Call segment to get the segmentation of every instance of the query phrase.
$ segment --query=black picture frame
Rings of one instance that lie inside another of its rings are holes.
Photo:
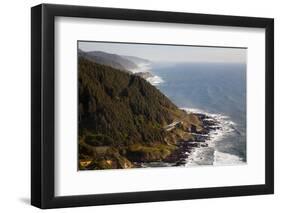
[[[95,7],[58,5],[48,4],[42,4],[31,8],[31,95],[32,99],[31,104],[31,128],[32,132],[31,137],[31,204],[42,209],[51,208],[84,206],[114,204],[147,202],[177,200],[204,198],[215,198],[220,197],[270,194],[274,193],[274,20],[269,18],[246,17],[200,14],[157,11],[122,9]],[[266,33],[265,64],[266,105],[265,168],[265,184],[260,185],[232,186],[209,188],[169,190],[103,194],[70,196],[55,197],[54,192],[55,187],[54,154],[55,113],[54,56],[54,21],[57,16],[68,17],[93,18],[153,22],[208,25],[229,26],[260,28],[264,28]]]

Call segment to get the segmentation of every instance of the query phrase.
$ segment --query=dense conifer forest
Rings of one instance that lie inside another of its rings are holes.
[[[141,161],[160,160],[165,158],[173,152],[176,148],[175,144],[177,139],[190,136],[185,132],[179,132],[191,124],[199,126],[199,122],[196,116],[189,116],[175,105],[155,87],[141,77],[109,66],[96,63],[80,55],[78,59],[79,101],[79,111],[78,115],[79,129],[79,169],[86,169],[130,168],[135,166],[133,161]],[[164,127],[175,121],[184,121],[180,127],[173,131],[166,131]]]

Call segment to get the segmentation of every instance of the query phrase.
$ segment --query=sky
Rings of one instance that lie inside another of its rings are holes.
[[[172,45],[161,45],[145,44],[123,43],[102,42],[82,41],[78,41],[78,48],[86,52],[91,51],[103,51],[109,53],[115,54],[122,55],[134,56],[142,58],[147,59],[154,62],[197,62],[220,63],[246,63],[247,55],[247,48],[233,48],[211,47],[202,46]]]

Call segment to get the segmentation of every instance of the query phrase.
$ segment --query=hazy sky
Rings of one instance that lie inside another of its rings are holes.
[[[90,42],[81,42],[77,43],[79,48],[84,51],[102,51],[115,54],[135,56],[139,57],[153,61],[176,62],[210,62],[219,63],[223,62],[228,63],[246,63],[247,53],[247,49],[237,48],[229,48],[188,46],[161,45],[123,43]]]

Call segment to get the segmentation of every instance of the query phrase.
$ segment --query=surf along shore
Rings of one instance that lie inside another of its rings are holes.
[[[162,160],[154,161],[150,162],[134,161],[134,166],[141,168],[159,167],[180,166],[190,166],[199,165],[194,162],[194,155],[196,151],[203,148],[205,153],[212,152],[210,147],[214,141],[219,139],[225,135],[233,131],[233,130],[229,125],[224,127],[225,123],[225,116],[215,114],[211,114],[194,109],[182,109],[185,110],[188,116],[195,115],[199,120],[201,124],[201,129],[193,125],[189,127],[184,129],[184,132],[188,133],[189,137],[185,138],[182,134],[179,138],[175,144],[176,148],[174,149],[172,153]],[[213,165],[214,159],[214,154],[210,153],[200,157],[201,165]],[[178,129],[182,129],[182,121],[176,121],[166,127],[166,131],[174,131],[173,134],[177,134]]]

